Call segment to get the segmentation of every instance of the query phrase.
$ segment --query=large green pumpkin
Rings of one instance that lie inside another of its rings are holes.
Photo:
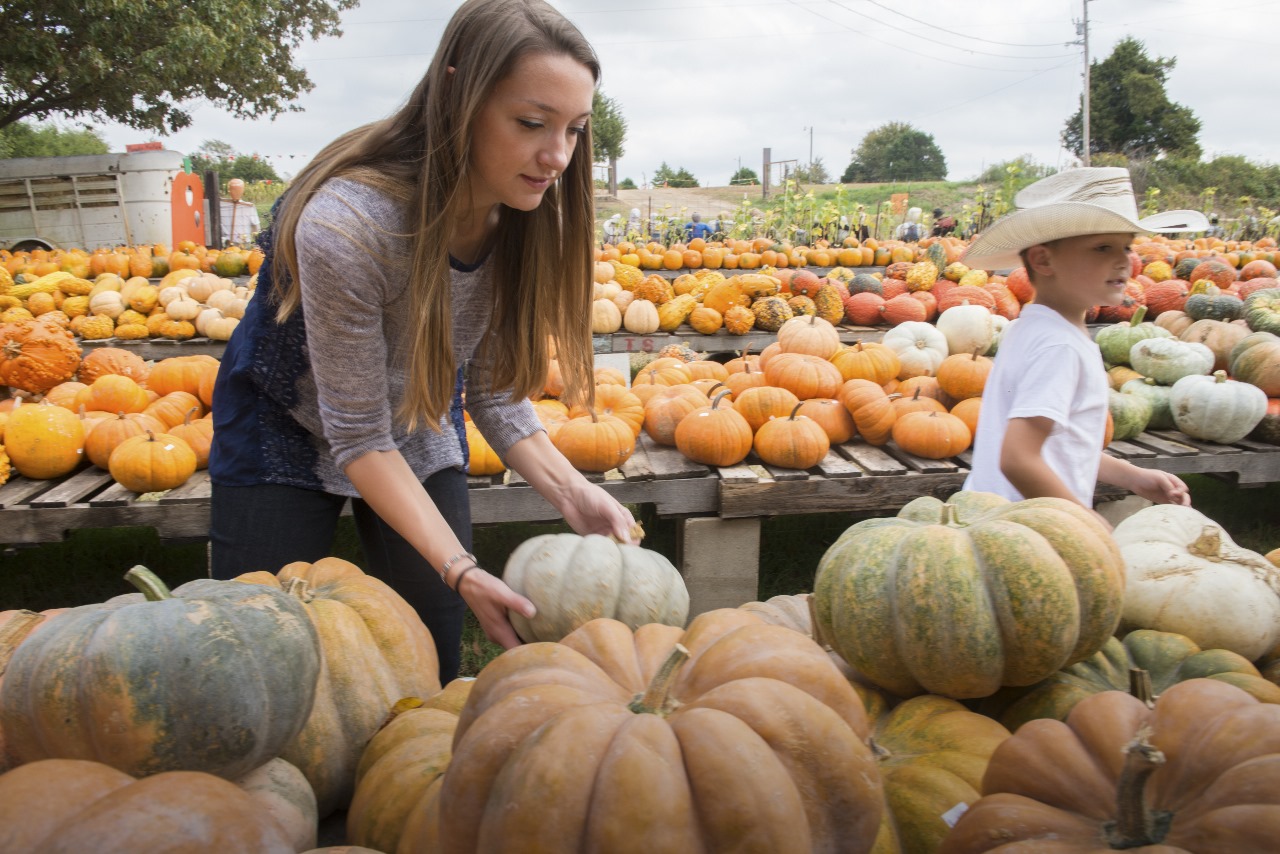
[[[1252,333],[1246,336],[1234,346],[1230,355],[1230,373],[1236,379],[1260,387],[1269,398],[1280,397],[1280,336],[1269,332],[1262,331]]]
[[[1170,407],[1169,396],[1171,388],[1157,383],[1150,378],[1145,377],[1126,381],[1119,390],[1124,394],[1143,398],[1151,406],[1151,413],[1147,423],[1147,430],[1168,430],[1175,429],[1175,424]]]
[[[1203,650],[1185,635],[1144,629],[1129,633],[1123,640],[1113,638],[1095,655],[1057,673],[1029,688],[1003,690],[981,704],[980,711],[995,717],[1012,731],[1030,719],[1049,718],[1065,721],[1068,714],[1084,698],[1103,691],[1130,691],[1133,685],[1133,670],[1141,670],[1148,674],[1153,697],[1157,697],[1175,684],[1194,678],[1210,678],[1229,683],[1249,693],[1261,702],[1280,703],[1280,687],[1266,680],[1254,665],[1238,654],[1223,649]]]
[[[1123,440],[1134,438],[1147,429],[1153,410],[1152,403],[1144,396],[1120,393],[1114,390],[1108,390],[1108,403],[1114,426],[1113,440]]]
[[[1243,316],[1250,329],[1259,332],[1270,332],[1280,335],[1280,288],[1268,288],[1251,293],[1245,300],[1243,306]]]
[[[207,772],[233,780],[275,758],[306,721],[314,699],[320,665],[319,639],[300,602],[274,589],[228,581],[196,580],[169,592],[158,578],[138,566],[128,576],[144,593],[67,610],[32,634],[14,653],[0,690],[0,722],[7,746],[20,763],[49,758],[85,759],[100,762],[136,777],[176,770]]]
[[[1099,650],[1120,622],[1125,564],[1104,525],[1091,512],[1065,499],[1039,498],[1010,503],[995,496],[961,492],[945,504],[928,496],[914,500],[897,517],[864,520],[849,528],[825,554],[818,569],[814,593],[817,632],[865,678],[895,695],[907,697],[927,692],[959,699],[989,696],[1004,685],[1030,685]]]
[[[1140,306],[1130,321],[1117,323],[1099,330],[1094,338],[1106,361],[1113,365],[1129,365],[1129,356],[1132,346],[1140,341],[1150,338],[1164,338],[1173,337],[1169,331],[1150,322],[1143,322],[1147,312],[1147,306]]]

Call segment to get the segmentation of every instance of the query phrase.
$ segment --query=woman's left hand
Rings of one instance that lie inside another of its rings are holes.
[[[560,509],[566,521],[580,535],[594,534],[612,536],[621,543],[635,545],[639,542],[635,535],[636,523],[630,511],[599,486],[585,482],[570,490]]]

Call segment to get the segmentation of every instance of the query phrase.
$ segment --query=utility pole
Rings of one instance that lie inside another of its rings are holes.
[[[1088,19],[1088,0],[1082,0],[1083,19],[1076,22],[1079,40],[1070,44],[1083,46],[1083,58],[1084,64],[1082,106],[1082,164],[1087,167],[1091,165],[1090,100],[1091,76],[1089,50]]]
[[[802,129],[808,131],[810,137],[808,166],[810,171],[812,171],[813,163],[814,159],[813,154],[813,140],[814,128],[811,126]]]

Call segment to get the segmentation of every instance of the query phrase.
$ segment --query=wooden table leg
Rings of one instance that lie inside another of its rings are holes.
[[[724,519],[717,517],[693,517],[678,521],[677,561],[690,595],[690,619],[702,612],[719,608],[735,608],[758,597],[759,556],[761,523],[758,517]]]

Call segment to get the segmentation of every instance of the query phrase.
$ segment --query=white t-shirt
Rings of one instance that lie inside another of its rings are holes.
[[[235,243],[243,247],[251,245],[253,235],[260,230],[259,216],[255,205],[244,200],[233,202],[227,197],[221,200],[221,230],[224,243]],[[234,218],[234,234],[232,230]]]
[[[1007,327],[985,387],[971,472],[963,488],[995,493],[1014,501],[1024,498],[1000,471],[1000,458],[1007,422],[1012,418],[1041,416],[1051,419],[1055,424],[1042,449],[1042,458],[1084,506],[1092,507],[1100,461],[1108,408],[1108,382],[1100,351],[1090,337],[1053,310],[1033,303],[1024,307],[1019,318]]]

